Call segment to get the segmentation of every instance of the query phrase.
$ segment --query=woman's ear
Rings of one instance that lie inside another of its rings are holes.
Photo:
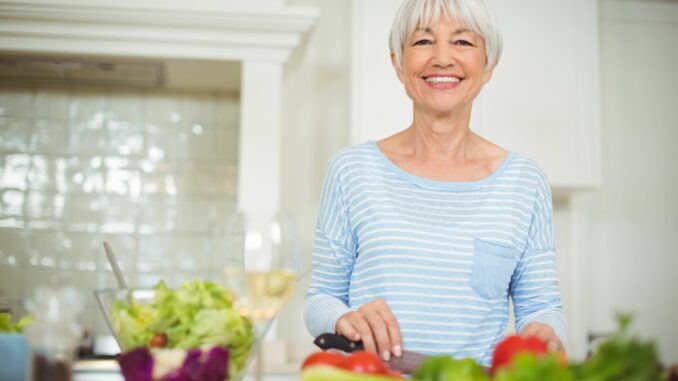
[[[398,78],[401,82],[402,84],[401,72],[400,68],[398,64],[397,59],[394,52],[390,52],[392,53],[390,54],[392,66],[394,69]]]

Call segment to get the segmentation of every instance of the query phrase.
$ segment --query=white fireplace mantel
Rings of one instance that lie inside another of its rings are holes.
[[[293,48],[297,46],[303,34],[310,29],[319,15],[317,9],[305,7],[294,7],[263,0],[240,1],[228,0],[217,2],[203,0],[184,2],[161,1],[61,0],[34,1],[21,0],[17,1],[0,1],[0,51],[118,56],[224,60],[241,61],[256,60],[272,62],[285,62]]]
[[[0,0],[0,54],[36,54],[230,61],[238,61],[242,64],[240,92],[240,146],[238,192],[238,208],[251,215],[266,216],[279,211],[280,187],[280,152],[281,108],[283,66],[294,48],[298,46],[303,35],[311,29],[319,16],[317,8],[286,6],[283,0],[194,0],[190,1],[168,0]]]

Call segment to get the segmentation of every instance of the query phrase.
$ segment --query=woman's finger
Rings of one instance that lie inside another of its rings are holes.
[[[535,336],[542,340],[547,341],[550,339],[553,334],[552,330],[545,326],[541,325],[539,326],[538,326],[533,336]]]
[[[386,304],[386,308],[379,311],[386,325],[389,334],[390,340],[390,350],[392,354],[398,357],[402,356],[402,339],[398,322],[390,309]]]
[[[369,352],[377,353],[377,348],[373,337],[373,333],[369,323],[365,318],[363,313],[359,312],[356,312],[350,315],[350,319],[352,324],[357,330],[363,343],[364,349]]]
[[[547,340],[547,346],[550,352],[564,352],[564,347],[562,343],[558,337],[557,336],[553,336],[553,337]]]
[[[344,315],[337,321],[335,330],[338,334],[342,335],[352,341],[357,341],[361,339],[358,331],[353,325],[347,315]]]
[[[519,335],[524,337],[535,336],[539,328],[539,325],[533,323],[529,323],[519,334]]]
[[[391,350],[390,335],[386,324],[379,310],[373,310],[366,313],[365,316],[370,325],[372,331],[374,335],[374,340],[377,347],[378,353],[385,361],[389,361],[391,356]]]

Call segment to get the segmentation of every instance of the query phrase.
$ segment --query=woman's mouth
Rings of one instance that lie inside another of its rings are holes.
[[[446,89],[456,87],[460,82],[465,79],[460,77],[454,76],[437,76],[427,76],[423,77],[424,80],[430,87],[438,89]]]
[[[461,78],[448,76],[431,76],[429,77],[424,77],[424,80],[430,83],[435,83],[433,84],[442,83],[457,83],[461,81]]]

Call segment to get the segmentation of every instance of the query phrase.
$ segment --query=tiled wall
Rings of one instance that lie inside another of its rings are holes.
[[[96,333],[108,332],[91,294],[94,289],[116,286],[102,247],[102,240],[110,241],[131,286],[148,287],[163,279],[173,286],[192,278],[219,279],[221,266],[230,257],[237,257],[239,243],[230,236],[236,199],[238,144],[238,97],[234,95],[138,90],[0,86],[0,310],[7,309],[23,314],[23,301],[32,294],[34,288],[56,274],[81,290],[88,304],[81,322]]]

